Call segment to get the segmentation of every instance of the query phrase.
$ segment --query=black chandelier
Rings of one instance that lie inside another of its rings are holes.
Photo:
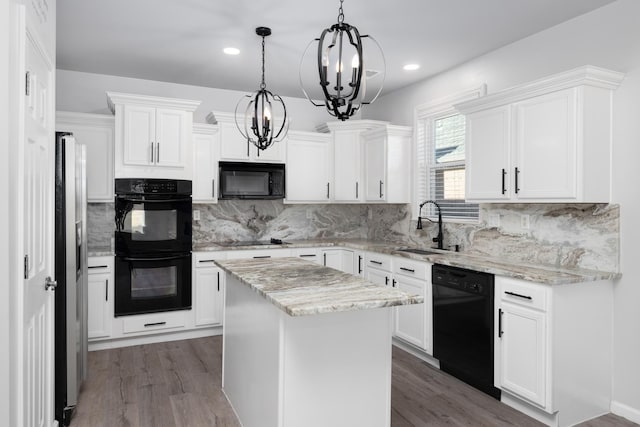
[[[381,92],[383,85],[386,65],[382,49],[374,38],[368,35],[360,35],[357,28],[344,22],[343,0],[340,0],[340,4],[337,22],[329,28],[324,29],[320,37],[311,41],[303,55],[300,68],[300,83],[303,91],[308,100],[315,106],[325,106],[331,115],[343,121],[354,115],[362,106],[374,102]],[[317,42],[317,70],[322,95],[325,100],[321,103],[315,103],[313,97],[306,88],[303,76],[310,67],[310,57],[307,53],[315,42]],[[367,85],[377,82],[380,88],[368,91],[374,94],[373,98],[367,99]],[[367,62],[365,58],[363,44],[365,40],[371,41],[367,50]],[[370,68],[377,58],[377,65],[380,69]]]
[[[274,143],[284,138],[288,129],[288,125],[286,107],[281,97],[266,89],[265,78],[265,37],[271,35],[271,29],[266,27],[256,27],[256,34],[262,37],[262,76],[260,89],[253,93],[242,97],[236,106],[235,115],[236,127],[247,141],[252,143],[260,150],[265,150]],[[239,108],[245,101],[247,107]]]

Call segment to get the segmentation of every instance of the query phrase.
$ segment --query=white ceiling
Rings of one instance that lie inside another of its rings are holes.
[[[336,21],[339,0],[108,0],[104,1],[60,0],[57,4],[57,67],[61,69],[97,73],[251,92],[258,89],[260,78],[260,39],[255,33],[255,26],[269,26],[274,33],[266,41],[266,87],[279,95],[301,97],[298,72],[301,57],[309,42]],[[473,58],[607,4],[615,0],[344,0],[345,22],[357,27],[361,33],[373,35],[383,48],[387,63],[387,74],[383,94],[439,73]],[[223,55],[222,49],[228,46],[238,47],[242,53],[237,56]],[[421,64],[419,71],[407,72],[401,68],[409,62]],[[543,60],[543,52],[530,52]]]

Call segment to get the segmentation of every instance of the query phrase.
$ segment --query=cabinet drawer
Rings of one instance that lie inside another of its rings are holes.
[[[500,300],[536,309],[546,312],[547,306],[547,301],[548,289],[543,285],[535,284],[515,279],[507,278],[495,278],[500,284]]]
[[[88,257],[87,261],[88,271],[89,274],[98,273],[110,272],[112,268],[113,260],[113,256],[99,256],[95,257]]]
[[[185,311],[176,311],[174,312],[169,312],[148,314],[123,317],[123,333],[136,333],[179,328],[183,328],[185,325]]]
[[[373,253],[366,253],[365,256],[365,264],[367,267],[380,269],[388,271],[391,271],[391,258],[387,256],[379,254]]]
[[[237,250],[229,251],[227,258],[230,259],[239,259],[262,258],[268,258],[287,257],[291,255],[291,251],[288,249],[267,249],[263,250]]]
[[[393,258],[393,270],[394,274],[421,279],[426,279],[430,273],[430,264],[421,262],[406,260],[399,258]]]
[[[213,251],[209,252],[193,252],[194,265],[196,268],[207,267],[216,267],[214,260],[226,259],[226,252],[220,251]]]

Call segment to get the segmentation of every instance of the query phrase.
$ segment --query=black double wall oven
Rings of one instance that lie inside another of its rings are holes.
[[[187,309],[191,308],[192,183],[186,180],[148,179],[115,179],[115,186],[115,280],[115,316],[119,316],[166,311]]]

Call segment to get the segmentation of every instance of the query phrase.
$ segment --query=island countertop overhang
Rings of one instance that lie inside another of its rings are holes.
[[[214,261],[218,266],[286,313],[291,316],[302,316],[336,312],[379,308],[424,303],[424,297],[410,294],[401,290],[377,285],[359,277],[298,258],[269,258],[265,259],[235,259]]]

